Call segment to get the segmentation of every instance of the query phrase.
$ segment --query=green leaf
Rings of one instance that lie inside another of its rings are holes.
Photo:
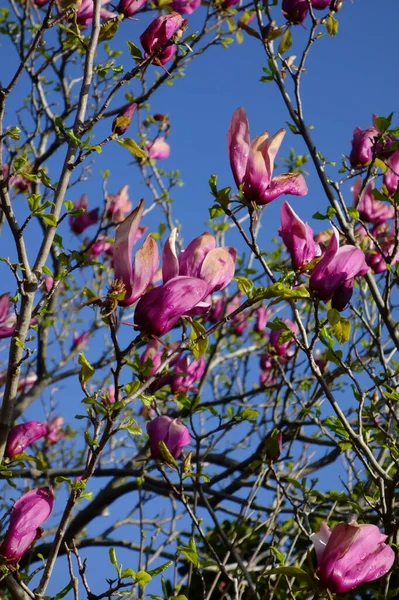
[[[281,565],[284,565],[285,559],[285,555],[281,552],[276,547],[272,546],[270,546],[270,549],[273,553],[278,561]]]
[[[21,130],[16,126],[15,126],[11,128],[4,134],[14,140],[20,140],[20,136]]]
[[[159,449],[161,454],[162,459],[169,464],[176,466],[174,467],[178,467],[178,464],[175,459],[170,452],[165,443],[166,442],[160,441],[158,445],[159,445]]]
[[[136,583],[142,587],[144,588],[152,579],[152,577],[148,572],[142,571],[138,571],[136,575]]]
[[[195,359],[197,360],[204,355],[208,348],[209,343],[209,339],[210,338],[206,337],[190,345],[190,349],[193,353]],[[192,328],[190,335],[190,339],[194,340],[198,337],[206,333],[206,328],[201,323],[193,321],[191,324]]]
[[[297,577],[301,578],[310,579],[309,575],[302,569],[298,567],[288,566],[282,566],[267,570],[262,576],[267,577],[273,575],[285,575],[289,577]]]
[[[199,559],[194,538],[190,538],[188,546],[179,546],[178,545],[177,550],[183,554],[188,561],[192,563],[195,567],[199,567],[200,562]]]
[[[250,298],[251,298],[253,294],[252,293],[254,285],[253,282],[246,278],[241,276],[239,276],[234,278],[237,282],[237,286],[240,291],[244,293]]]
[[[380,116],[381,117],[376,117],[374,121],[375,126],[378,130],[381,133],[385,133],[389,128],[391,124],[393,113],[391,113],[388,117],[384,117]]]
[[[109,558],[111,563],[115,568],[119,576],[120,574],[120,567],[117,560],[116,552],[114,547],[110,547],[112,548],[109,548]]]
[[[120,576],[121,578],[130,577],[135,580],[136,580],[137,575],[135,571],[133,569],[129,568],[128,568],[121,571]]]
[[[173,561],[169,561],[154,569],[148,571],[147,573],[152,577],[153,577],[159,574],[167,569],[171,566],[173,565]]]
[[[285,32],[279,44],[278,49],[278,53],[282,55],[288,51],[291,47],[293,42],[292,36],[291,29],[288,28]]]
[[[277,298],[280,300],[288,298],[309,298],[310,296],[309,292],[304,286],[300,286],[293,289],[286,286],[280,282],[276,282],[271,285],[262,292],[262,298],[268,299],[273,298]]]
[[[127,45],[130,53],[133,59],[138,60],[143,60],[143,56],[141,51],[132,41],[128,40],[127,41]]]
[[[52,213],[49,213],[45,214],[41,214],[39,215],[42,220],[48,225],[52,227],[56,227],[58,222],[56,216]]]
[[[53,277],[53,273],[51,269],[45,265],[42,268],[43,273],[45,273],[45,274],[50,276]]]
[[[329,35],[333,38],[338,33],[339,23],[337,19],[332,15],[331,15],[327,18],[326,27],[327,31]]]
[[[101,24],[101,26],[98,41],[100,42],[107,41],[113,38],[116,34],[118,30],[119,26],[119,22],[117,21],[109,21]]]
[[[352,207],[347,207],[348,213],[352,219],[358,220],[360,218],[360,214],[358,210],[356,208]]]
[[[142,159],[148,158],[147,157],[147,155],[143,149],[131,138],[118,138],[117,143],[127,149],[131,154],[137,158]]]
[[[66,211],[70,211],[74,209],[74,205],[73,201],[69,200],[68,200],[64,202],[64,204]]]
[[[314,219],[319,220],[327,220],[328,218],[329,217],[325,214],[319,213],[321,212],[317,212],[312,215],[313,220]]]
[[[341,317],[337,323],[332,326],[332,330],[335,338],[336,338],[340,345],[349,340],[350,334],[350,330],[351,328],[349,319]]]
[[[86,358],[83,352],[82,351],[79,355],[78,362],[82,367],[79,377],[81,382],[85,383],[91,379],[95,372],[95,370],[93,367]]]

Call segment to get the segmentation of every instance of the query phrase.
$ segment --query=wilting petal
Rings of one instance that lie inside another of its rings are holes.
[[[207,254],[216,247],[216,241],[215,237],[207,232],[206,232],[193,240],[188,246],[185,251],[181,252],[179,259],[180,268],[178,273],[183,276],[200,277],[201,268]]]
[[[230,164],[237,187],[243,182],[243,179],[246,169],[250,145],[249,125],[246,113],[244,109],[240,107],[234,113],[229,126],[228,133],[228,149]]]
[[[123,304],[128,306],[134,303],[137,299],[141,297],[149,286],[158,267],[159,263],[159,253],[157,244],[150,234],[146,239],[142,246],[136,253],[134,261],[134,267],[132,277],[131,294],[124,297]]]
[[[275,159],[277,155],[279,149],[284,138],[286,133],[285,129],[281,129],[275,133],[262,148],[261,150],[263,154],[267,170],[270,175],[270,179],[271,179],[274,168]]]
[[[142,296],[135,309],[134,322],[137,328],[149,334],[160,336],[168,332],[179,319],[206,297],[208,288],[208,284],[204,281],[200,279],[192,277],[184,277],[180,276],[170,280],[165,284],[151,290]]]
[[[178,233],[177,228],[174,228],[168,238],[164,246],[163,253],[162,272],[163,282],[165,283],[169,280],[179,275],[179,261],[177,256],[176,247],[176,240]]]
[[[307,194],[308,190],[306,182],[303,176],[297,173],[287,173],[278,175],[272,179],[268,188],[263,191],[262,196],[259,200],[259,204],[266,204],[283,194],[290,195],[303,196]]]
[[[141,219],[144,209],[144,200],[141,200],[138,206],[118,227],[116,232],[113,255],[114,259],[114,270],[115,278],[120,280],[124,283],[126,290],[125,298],[129,298],[132,293],[132,279],[133,275],[132,256],[133,247],[138,231]]]
[[[209,284],[208,294],[224,289],[231,281],[233,279],[235,272],[236,250],[231,247],[224,247],[220,248],[215,248],[208,253],[203,261],[199,277]]]

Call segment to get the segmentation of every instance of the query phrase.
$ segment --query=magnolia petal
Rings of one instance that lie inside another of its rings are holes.
[[[200,279],[192,277],[185,277],[179,276],[158,287],[151,290],[142,296],[136,307],[134,318],[135,326],[139,329],[153,335],[160,336],[168,332],[179,319],[206,297],[208,288],[208,284],[204,281]]]
[[[144,209],[144,200],[141,200],[138,206],[117,228],[113,252],[114,268],[115,279],[119,279],[124,283],[126,290],[125,298],[129,298],[132,294],[132,278],[133,274],[132,259],[132,252],[134,243],[139,229],[140,221],[142,217]]]
[[[211,250],[206,256],[201,268],[200,277],[209,284],[208,293],[211,294],[212,292],[222,290],[230,283],[234,276],[235,271],[236,251],[233,247],[223,247]]]
[[[329,539],[331,535],[331,530],[324,521],[322,522],[319,530],[317,533],[313,533],[310,537],[315,549],[317,559],[317,563],[319,566]]]
[[[266,204],[283,194],[290,195],[303,196],[307,194],[308,190],[306,182],[303,176],[297,173],[286,173],[278,175],[272,179],[269,185],[260,198],[258,202],[260,204]]]
[[[132,277],[131,295],[129,297],[125,297],[121,304],[128,306],[132,304],[142,296],[150,284],[157,269],[159,264],[159,253],[157,244],[150,234],[146,239],[141,248],[136,252]]]
[[[200,277],[201,268],[204,261],[209,252],[216,248],[216,240],[214,236],[207,232],[206,232],[191,241],[185,251],[181,252],[179,259],[179,266],[180,264],[179,274],[183,276],[196,277]]]
[[[168,238],[164,246],[163,253],[162,272],[163,282],[165,283],[169,280],[179,275],[179,261],[177,256],[176,247],[176,240],[178,233],[177,228],[174,228]]]
[[[240,106],[234,113],[229,126],[228,133],[228,149],[230,164],[237,187],[239,187],[243,180],[246,169],[250,145],[249,125],[246,113],[244,109]]]
[[[286,133],[286,129],[280,129],[271,137],[263,151],[263,154],[266,166],[271,179],[274,168],[275,159],[282,142],[284,138]]]

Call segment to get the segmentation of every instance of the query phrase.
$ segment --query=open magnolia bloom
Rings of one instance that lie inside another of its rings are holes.
[[[299,270],[303,268],[317,257],[321,256],[321,249],[318,243],[314,239],[314,233],[310,226],[302,221],[291,207],[287,201],[282,204],[280,213],[281,219],[281,226],[278,231],[278,235],[282,238],[285,245],[291,256],[292,265],[295,270]]]
[[[285,135],[285,130],[281,129],[269,139],[268,130],[250,142],[249,125],[244,108],[238,108],[233,115],[228,132],[228,149],[230,162],[233,174],[237,187],[242,186],[242,190],[246,199],[260,205],[266,204],[283,194],[302,196],[307,194],[308,189],[304,177],[298,173],[283,173],[272,178],[275,158]]]
[[[385,575],[392,567],[395,557],[394,551],[385,543],[387,536],[381,533],[376,525],[362,524],[353,521],[348,524],[344,523],[337,524],[332,531],[326,523],[322,523],[319,531],[311,536],[316,552],[318,568],[317,573],[323,586],[334,593],[344,593],[355,588],[360,584],[376,580]]]
[[[142,296],[136,307],[134,321],[137,328],[151,335],[160,336],[169,331],[181,316],[199,314],[210,309],[210,305],[204,300],[213,292],[224,289],[230,282],[234,276],[235,271],[236,251],[233,247],[216,247],[216,239],[210,234],[206,232],[192,241],[188,246],[186,250],[177,255],[176,246],[177,229],[174,229],[165,244],[163,252],[163,263],[162,267],[163,285],[154,288]]]
[[[367,273],[368,269],[363,251],[350,245],[339,246],[339,236],[338,231],[334,228],[330,242],[322,258],[311,272],[310,281],[310,288],[314,292],[325,302],[332,300],[332,306],[338,310],[344,310],[353,293],[353,288],[354,278]]]

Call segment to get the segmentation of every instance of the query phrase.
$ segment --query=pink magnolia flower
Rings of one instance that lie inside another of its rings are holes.
[[[384,176],[383,181],[390,195],[394,195],[398,189],[399,177],[399,150],[396,150],[392,155],[386,162],[388,169]]]
[[[175,458],[179,457],[184,447],[191,442],[191,438],[188,429],[179,419],[166,416],[160,416],[147,423],[147,432],[149,437],[151,452],[153,458],[159,458],[161,454],[159,447],[159,442],[164,442],[172,456]]]
[[[264,331],[266,327],[267,323],[270,317],[271,312],[262,305],[257,308],[255,312],[256,318],[254,329],[254,331],[260,333]]]
[[[70,215],[69,218],[70,227],[73,232],[77,234],[80,234],[86,230],[90,226],[96,224],[99,220],[99,207],[88,212],[88,200],[87,195],[83,194],[79,201],[74,203],[74,208],[77,209],[83,208],[84,212],[77,216]]]
[[[106,253],[108,256],[113,254],[113,245],[104,235],[100,234],[97,238],[95,242],[90,246],[86,252],[86,256],[92,259],[98,258],[101,254]],[[90,242],[89,238],[85,240],[85,245],[88,245]]]
[[[372,233],[378,242],[379,247],[375,244],[366,236],[364,237],[364,241],[366,248],[366,262],[373,270],[376,274],[384,272],[387,268],[387,261],[392,265],[397,263],[399,259],[399,247],[394,254],[396,243],[396,237],[393,226],[391,230],[387,224],[382,224],[373,228]]]
[[[353,204],[359,212],[361,218],[366,221],[379,225],[394,217],[395,211],[392,206],[379,200],[375,199],[372,192],[374,188],[374,181],[370,182],[363,191],[359,201],[359,196],[362,185],[362,179],[357,179],[352,188],[353,196]]]
[[[71,347],[71,351],[78,349],[82,349],[86,346],[89,339],[91,335],[91,332],[89,331],[82,332],[81,334],[75,331],[73,335],[73,341]]]
[[[33,4],[39,7],[41,7],[49,3],[50,0],[31,0]]]
[[[313,268],[310,278],[310,287],[312,291],[317,293],[320,298],[325,302],[332,299],[332,306],[338,310],[344,310],[352,295],[354,278],[360,275],[364,275],[368,270],[364,254],[361,250],[349,245],[346,245],[340,248],[338,231],[334,228],[333,233],[328,247],[319,263]]]
[[[206,366],[206,362],[204,358],[199,359],[191,362],[189,357],[186,356],[178,360],[173,370],[174,372],[171,378],[171,386],[173,394],[186,393],[194,389],[194,384],[203,376]]]
[[[147,28],[140,37],[140,41],[145,52],[150,55],[159,50],[153,62],[163,65],[170,60],[176,51],[176,46],[173,42],[176,37],[187,27],[187,21],[183,19],[179,13],[175,12],[158,16]]]
[[[151,142],[147,142],[146,146],[147,154],[150,159],[165,159],[169,157],[170,153],[170,145],[166,142],[164,137],[160,137]]]
[[[332,531],[323,521],[321,525],[319,532],[312,534],[311,538],[315,548],[318,567],[318,575],[323,586],[333,593],[343,594],[361,584],[376,580],[388,573],[392,566],[395,559],[395,553],[385,542],[388,536],[382,534],[375,525],[361,524],[353,521],[348,524],[344,523],[337,524]]]
[[[139,11],[143,7],[147,0],[120,0],[117,9],[119,13],[124,15],[127,18],[131,17]]]
[[[321,250],[319,245],[314,240],[314,233],[310,226],[302,221],[286,201],[282,204],[281,211],[281,226],[278,231],[278,235],[282,238],[285,245],[291,256],[292,265],[295,270],[302,270],[306,265],[317,257],[321,255]]]
[[[102,403],[105,405],[110,404],[114,404],[115,402],[115,386],[111,384],[108,388],[107,392],[103,395],[102,399]]]
[[[221,320],[225,313],[225,309],[226,305],[225,299],[221,296],[217,296],[212,299],[212,304],[210,310],[206,316],[207,320],[211,323],[217,323]]]
[[[27,391],[32,388],[34,384],[37,380],[37,374],[34,372],[30,372],[24,377],[22,377],[19,381],[18,387],[18,391]]]
[[[128,191],[128,185],[124,185],[116,194],[109,194],[106,199],[106,216],[116,223],[122,222],[131,211],[132,209],[132,204],[129,198]]]
[[[294,344],[294,340],[289,331],[285,329],[281,329],[277,330],[272,330],[269,337],[269,343],[274,352],[280,357],[286,359],[292,357],[292,352],[289,348]],[[297,333],[297,327],[295,323],[288,319],[283,319],[283,321],[287,326],[293,333]]]
[[[35,540],[41,537],[42,530],[40,528],[50,515],[53,509],[54,497],[52,489],[48,487],[45,487],[29,491],[17,500],[14,505],[11,512],[9,525],[4,539],[0,547],[0,555],[4,557],[8,563],[14,563],[18,561],[29,548]]]
[[[186,14],[188,15],[193,13],[201,4],[201,0],[172,0],[172,9],[180,14]]]
[[[246,199],[261,205],[266,204],[283,194],[303,196],[307,193],[307,185],[302,175],[297,173],[283,173],[272,178],[275,158],[285,135],[285,130],[281,129],[269,139],[269,135],[267,131],[250,142],[249,125],[244,108],[238,108],[233,115],[228,132],[228,149],[230,162],[235,181],[238,187],[242,186],[242,190]]]
[[[9,292],[4,294],[0,295],[0,340],[12,336],[14,332],[16,327],[16,323],[15,314],[11,312],[12,303],[9,301],[10,296]]]
[[[157,244],[151,235],[148,235],[140,249],[135,253],[134,266],[132,264],[132,254],[133,246],[139,234],[139,225],[144,209],[144,202],[142,199],[138,206],[118,227],[116,234],[113,253],[114,261],[114,270],[115,278],[123,282],[126,291],[124,299],[118,302],[123,306],[128,306],[132,304],[142,296],[150,284],[159,264],[159,254]]]
[[[120,136],[125,134],[129,127],[133,116],[137,108],[137,103],[131,103],[121,111],[113,121],[112,126],[112,133]]]
[[[305,19],[307,15],[309,8],[307,0],[282,0],[282,12],[286,19],[292,23],[297,24],[301,24]]]
[[[261,385],[273,385],[277,382],[275,365],[271,358],[271,356],[268,352],[260,356],[260,366],[261,372],[259,380]]]
[[[381,144],[376,141],[376,139],[379,135],[378,129],[375,127],[370,127],[364,130],[358,127],[356,127],[353,132],[352,147],[349,158],[352,168],[361,168],[367,165],[372,160],[374,151],[381,147]]]
[[[82,0],[81,5],[76,14],[78,24],[84,29],[88,27],[91,23],[93,19],[94,11],[94,4],[93,0]],[[106,19],[116,17],[116,13],[111,12],[103,8],[102,8],[100,14],[101,19]],[[102,7],[111,1],[109,0],[101,0]]]
[[[5,452],[5,457],[12,458],[17,455],[22,453],[28,446],[37,440],[45,436],[47,432],[47,428],[46,424],[36,421],[29,421],[29,422],[17,425],[11,428],[7,440]]]
[[[311,0],[312,7],[317,10],[323,10],[329,7],[331,0]]]
[[[65,433],[62,428],[63,426],[64,420],[62,416],[56,416],[48,423],[47,428],[46,435],[46,439],[49,444],[54,444],[64,437],[65,437]]]
[[[226,287],[233,277],[235,271],[236,249],[229,247],[217,248],[215,237],[206,232],[192,241],[186,249],[177,256],[176,247],[176,240],[177,230],[173,230],[164,246],[162,271],[164,284],[147,292],[142,298],[137,305],[135,313],[135,324],[137,328],[154,335],[162,335],[171,329],[181,316],[188,315],[193,310],[195,314],[203,312],[209,309],[209,304],[203,302],[207,296]]]

